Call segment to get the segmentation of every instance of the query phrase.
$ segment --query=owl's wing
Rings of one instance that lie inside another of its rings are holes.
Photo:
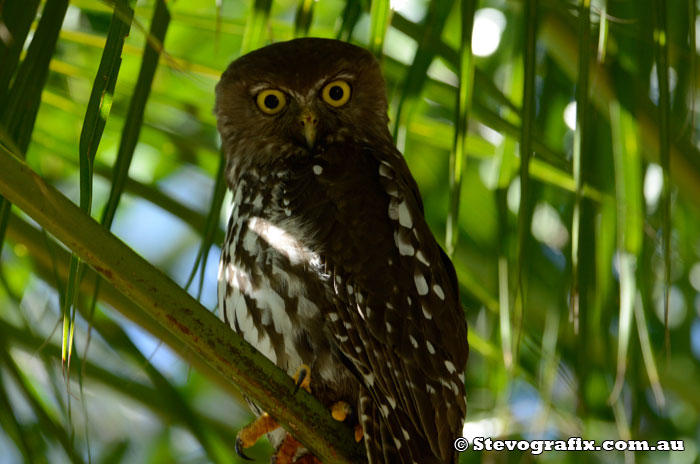
[[[359,412],[365,435],[370,462],[415,462],[420,463],[451,462],[456,459],[452,441],[461,434],[466,408],[464,385],[464,372],[467,356],[467,330],[458,294],[457,280],[452,264],[436,242],[425,221],[417,187],[401,155],[389,144],[375,148],[346,143],[331,145],[314,162],[315,181],[324,195],[315,200],[323,214],[316,218],[320,242],[328,247],[321,254],[334,285],[336,307],[328,311],[327,318],[340,350],[362,384]]]

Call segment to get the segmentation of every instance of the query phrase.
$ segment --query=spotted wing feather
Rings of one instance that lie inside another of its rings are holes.
[[[452,462],[456,457],[452,443],[460,431],[466,410],[463,377],[467,354],[466,331],[452,265],[435,241],[425,222],[417,188],[403,160],[391,145],[386,145],[383,153],[357,144],[332,144],[311,161],[313,166],[297,166],[290,171],[300,173],[284,187],[292,208],[306,203],[305,221],[311,224],[316,243],[323,244],[320,255],[332,281],[334,307],[328,310],[327,321],[340,350],[354,366],[363,389],[359,403],[360,420],[365,429],[370,462],[378,462],[375,457],[384,456],[383,462]]]

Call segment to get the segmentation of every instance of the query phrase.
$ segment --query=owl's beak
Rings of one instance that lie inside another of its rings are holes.
[[[307,144],[308,148],[313,148],[315,141],[317,133],[317,129],[318,119],[316,115],[309,109],[305,108],[300,116],[299,121],[304,138]]]

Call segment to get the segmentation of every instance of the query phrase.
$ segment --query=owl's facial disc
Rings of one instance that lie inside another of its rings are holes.
[[[309,149],[312,149],[315,143],[317,132],[318,118],[310,108],[304,108],[301,113],[299,117],[299,124],[304,138],[306,142]]]

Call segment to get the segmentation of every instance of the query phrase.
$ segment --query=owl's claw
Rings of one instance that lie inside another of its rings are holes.
[[[358,443],[363,439],[364,435],[364,431],[361,425],[362,424],[357,424],[354,429],[355,441]]]
[[[295,385],[294,394],[296,394],[300,387],[307,391],[309,393],[311,393],[310,384],[310,374],[311,370],[306,364],[302,364],[297,371],[293,377],[295,381]]]
[[[275,420],[266,413],[262,413],[258,418],[248,425],[241,429],[237,435],[234,448],[237,455],[246,460],[253,460],[244,454],[243,450],[252,446],[264,435],[277,429],[279,425]],[[282,446],[275,455],[273,462],[281,464],[291,464],[297,449],[300,445],[291,435],[287,435]],[[294,394],[301,388],[311,393],[310,384],[310,369],[307,365],[302,364],[294,376],[295,385]],[[284,447],[287,451],[281,451]]]
[[[331,407],[331,415],[336,421],[343,422],[353,413],[352,408],[347,402],[341,400],[334,403]],[[359,443],[364,436],[364,432],[362,428],[361,424],[356,424],[354,430],[354,435],[355,441]]]
[[[265,412],[251,423],[239,431],[237,435],[234,448],[236,453],[242,458],[248,460],[253,460],[245,455],[243,450],[252,446],[264,435],[278,428],[279,426],[277,422]]]
[[[352,410],[350,405],[346,402],[341,400],[334,403],[331,407],[331,414],[333,418],[337,421],[342,422],[351,414]]]
[[[236,439],[234,448],[237,455],[241,458],[245,460],[252,461],[253,459],[247,456],[243,451],[243,443],[242,438],[238,437]]]

